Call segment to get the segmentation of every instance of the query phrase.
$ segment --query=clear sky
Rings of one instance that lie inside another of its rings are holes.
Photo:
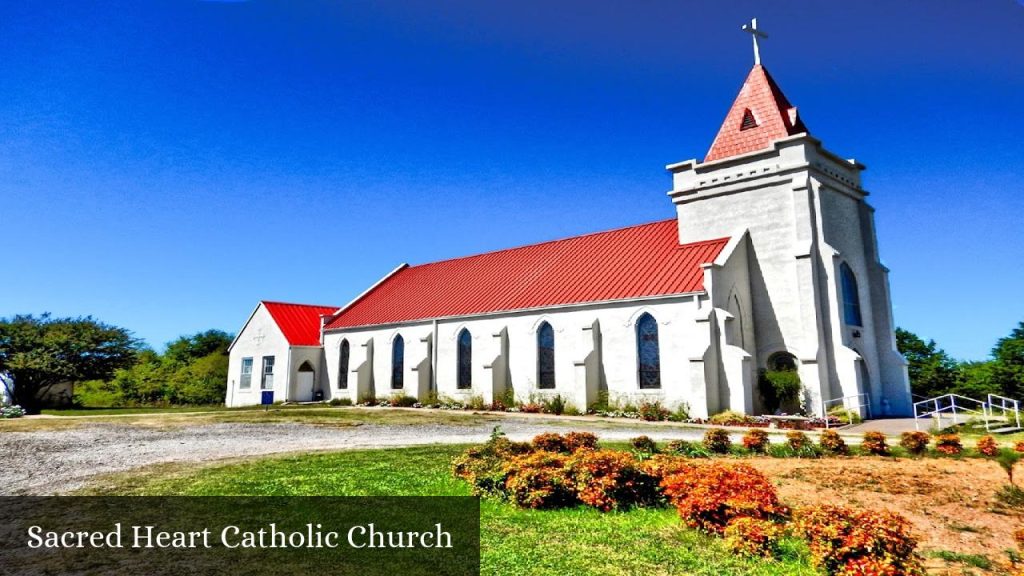
[[[753,60],[749,37],[738,28],[753,15],[771,36],[761,47],[764,62],[814,134],[832,151],[868,165],[863,182],[875,207],[882,259],[890,269],[896,323],[938,342],[958,358],[979,359],[1024,316],[1024,3],[1018,0],[825,2],[611,1],[272,2],[136,1],[122,2],[5,2],[0,5],[0,316],[49,311],[57,315],[88,315],[129,328],[157,348],[177,336],[211,328],[236,331],[260,298],[341,306],[401,262],[418,263],[672,217],[666,164],[704,155]]]

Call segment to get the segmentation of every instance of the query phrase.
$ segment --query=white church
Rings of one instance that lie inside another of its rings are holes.
[[[519,402],[558,395],[582,411],[602,398],[621,405],[657,400],[670,409],[685,403],[692,417],[706,417],[727,409],[755,415],[770,411],[758,384],[763,370],[795,370],[802,388],[800,403],[810,415],[841,404],[876,417],[910,414],[911,397],[905,359],[896,350],[887,268],[880,263],[872,209],[860,181],[864,165],[829,151],[813,136],[759,60],[755,24],[755,62],[703,160],[691,159],[669,165],[674,219],[425,264],[399,266],[342,308],[260,302],[231,346],[226,398],[231,407],[277,401],[384,398],[395,395],[465,400],[478,395],[488,402],[513,395]]]

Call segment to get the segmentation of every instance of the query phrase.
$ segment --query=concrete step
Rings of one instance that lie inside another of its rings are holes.
[[[1021,431],[1023,428],[1015,426],[1005,426],[1007,427],[998,428],[989,430],[990,433],[995,434],[1006,434]]]

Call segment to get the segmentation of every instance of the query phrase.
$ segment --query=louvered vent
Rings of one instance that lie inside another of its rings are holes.
[[[750,109],[746,109],[744,113],[740,129],[741,131],[757,127],[757,123]]]

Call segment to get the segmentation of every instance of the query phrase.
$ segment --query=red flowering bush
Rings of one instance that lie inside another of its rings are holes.
[[[546,451],[537,451],[517,456],[506,461],[503,470],[506,475],[505,490],[509,499],[520,507],[529,508],[553,508],[571,505],[576,502],[574,484],[566,472],[566,455]]]
[[[765,453],[770,442],[769,437],[765,430],[755,428],[747,431],[742,439],[743,446],[752,452],[759,453]]]
[[[715,534],[720,534],[729,522],[736,518],[747,517],[762,519],[772,519],[785,515],[788,511],[779,501],[775,488],[767,478],[755,468],[745,464],[712,461],[689,467],[682,471],[665,477],[661,484],[665,494],[677,509],[684,522],[691,527]]]
[[[489,495],[504,496],[506,475],[505,466],[507,460],[515,456],[528,453],[533,450],[530,444],[509,441],[505,436],[495,436],[483,445],[469,448],[453,460],[452,465],[453,474],[469,483],[474,494],[484,496]]]
[[[666,408],[658,401],[646,402],[641,403],[637,411],[641,419],[647,421],[661,421],[668,420],[672,412]]]
[[[1014,451],[1020,453],[1024,453],[1024,441],[1017,441],[1014,446]]]
[[[1019,549],[1024,550],[1024,528],[1019,528],[1021,529],[1016,530],[1013,535],[1016,543]]]
[[[658,454],[640,462],[640,469],[657,480],[659,484],[665,478],[671,475],[689,471],[695,466],[694,461],[685,457],[662,454]]]
[[[886,437],[883,433],[875,431],[869,431],[864,433],[861,445],[862,449],[869,454],[885,456],[889,454],[889,448],[886,441]]]
[[[960,438],[958,434],[941,434],[935,439],[936,450],[942,454],[951,455],[956,455],[961,454],[963,449]]]
[[[848,452],[848,448],[843,438],[835,430],[827,429],[820,432],[819,442],[819,446],[824,452],[837,455],[845,454]]]
[[[720,428],[712,428],[707,430],[703,438],[703,444],[710,452],[723,454],[728,453],[731,447],[731,439],[728,431]]]
[[[572,453],[582,449],[598,449],[598,438],[595,434],[588,432],[574,432],[567,433],[564,437],[564,445],[567,450]]]
[[[996,456],[998,454],[999,448],[997,441],[990,435],[986,435],[979,439],[976,445],[978,452],[985,456],[990,457]]]
[[[913,455],[920,455],[924,453],[930,441],[930,437],[928,433],[919,431],[908,431],[901,434],[900,446]]]
[[[792,430],[786,433],[787,443],[790,448],[796,452],[799,452],[811,446],[811,441],[807,435],[803,432],[798,430]]]
[[[748,517],[738,517],[729,522],[723,533],[727,545],[734,553],[746,556],[755,557],[771,558],[777,556],[779,552],[780,542],[785,533],[784,526],[772,521]]]
[[[635,437],[629,440],[630,444],[633,448],[635,450],[639,452],[650,454],[657,452],[657,446],[654,440],[645,435],[640,435],[642,436]]]
[[[603,511],[625,508],[637,505],[650,505],[657,501],[659,494],[658,479],[646,472],[632,455],[625,452],[612,450],[581,450],[573,455],[566,463],[578,498],[583,503]]]
[[[917,543],[908,521],[898,514],[886,511],[859,511],[839,506],[815,506],[799,510],[796,516],[796,530],[808,543],[814,564],[828,574],[843,576],[882,575],[889,576],[915,576],[924,574],[920,558],[915,552]]]
[[[550,452],[569,453],[565,437],[557,433],[542,433],[533,438],[532,443],[535,449]]]

